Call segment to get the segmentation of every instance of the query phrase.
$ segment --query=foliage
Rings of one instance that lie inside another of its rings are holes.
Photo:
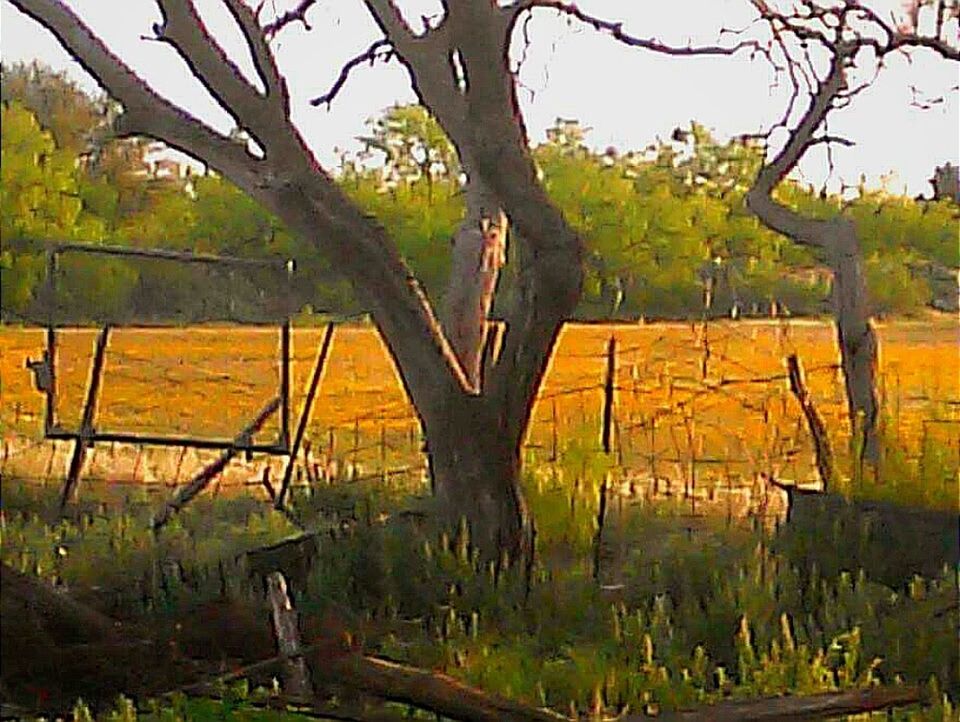
[[[36,240],[49,238],[70,239],[100,237],[103,231],[101,224],[85,212],[79,194],[79,181],[73,159],[68,153],[58,150],[50,134],[41,129],[34,116],[19,103],[4,104],[0,112],[2,155],[0,174],[0,236],[4,242],[0,259],[0,277],[3,288],[3,306],[16,313],[23,313],[34,300],[44,266],[43,256],[37,253]]]
[[[677,318],[764,314],[774,301],[794,315],[816,315],[825,311],[829,289],[822,277],[807,273],[820,264],[815,254],[763,228],[744,207],[743,197],[760,165],[761,149],[738,141],[719,143],[698,123],[638,151],[596,153],[586,146],[587,131],[573,121],[559,121],[533,153],[549,193],[586,240],[586,284],[578,316]],[[181,178],[157,176],[148,161],[156,147],[141,140],[111,140],[108,122],[114,110],[106,98],[90,98],[64,77],[40,66],[3,67],[5,112],[14,113],[4,134],[4,287],[3,315],[26,314],[43,271],[36,254],[15,245],[16,239],[52,236],[253,256],[297,257],[301,269],[292,282],[293,307],[352,313],[360,308],[351,291],[302,240],[293,238],[276,219],[222,178],[208,173]],[[461,176],[454,148],[423,107],[395,105],[370,122],[363,153],[343,156],[338,181],[351,197],[383,223],[433,299],[441,302],[446,289],[450,239],[462,215]],[[935,298],[955,296],[955,287],[934,284],[925,268],[941,274],[959,265],[957,245],[958,209],[956,203],[917,201],[861,187],[853,201],[821,196],[788,180],[776,191],[783,202],[822,218],[842,211],[858,223],[868,264],[868,279],[878,313],[914,313]],[[82,277],[68,299],[77,320],[111,317],[126,303],[135,318],[155,317],[166,293],[172,293],[176,320],[253,316],[259,291],[229,289],[172,265],[125,264],[86,292]],[[516,264],[508,263],[500,296],[509,296]],[[226,309],[225,293],[240,295],[239,308]],[[276,284],[251,281],[259,289],[276,295]],[[212,299],[201,305],[201,289],[214,290]],[[704,309],[705,288],[711,285],[711,308]],[[39,119],[40,126],[22,115],[26,108]]]

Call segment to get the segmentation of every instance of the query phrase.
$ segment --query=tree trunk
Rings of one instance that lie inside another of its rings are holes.
[[[834,275],[833,292],[833,304],[851,428],[852,443],[860,445],[854,450],[860,462],[876,465],[879,459],[879,442],[877,436],[878,403],[875,390],[878,343],[871,319],[859,240],[853,222],[841,219],[834,243],[827,247],[833,250],[830,261]]]
[[[505,419],[491,410],[491,405],[484,398],[464,395],[450,403],[444,411],[425,419],[429,468],[441,521],[451,528],[456,528],[464,517],[468,525],[471,547],[479,548],[488,560],[494,552],[515,562],[526,553],[528,518],[520,485],[520,449],[522,430],[515,419]]]
[[[520,549],[524,516],[518,486],[520,440],[561,324],[573,310],[580,296],[582,242],[540,185],[529,149],[509,56],[510,39],[522,4],[502,8],[498,3],[450,3],[445,21],[424,35],[413,31],[390,0],[364,0],[395,54],[408,70],[413,90],[444,128],[457,149],[463,167],[486,186],[496,210],[480,230],[505,229],[501,208],[524,248],[518,302],[505,313],[509,325],[500,360],[489,368],[481,398],[476,380],[483,375],[482,342],[476,344],[477,329],[483,326],[502,254],[503,232],[472,241],[471,255],[488,255],[489,272],[472,274],[478,285],[464,318],[471,318],[468,363],[464,362],[438,322],[433,307],[384,228],[355,205],[317,161],[291,120],[290,95],[256,11],[240,0],[226,3],[251,56],[262,88],[238,72],[225,51],[207,31],[193,4],[159,0],[162,21],[154,25],[155,38],[175,49],[193,75],[259,147],[259,153],[216,132],[154,92],[99,39],[70,8],[53,0],[13,0],[15,6],[48,28],[67,51],[125,108],[114,128],[118,136],[146,135],[203,160],[272,212],[295,234],[312,244],[352,286],[381,333],[429,440],[431,466],[438,496],[454,508],[444,514],[468,517],[481,547],[484,539],[501,541],[507,553]],[[484,553],[495,557],[500,551],[494,546]]]

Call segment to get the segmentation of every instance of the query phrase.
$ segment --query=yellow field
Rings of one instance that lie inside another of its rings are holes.
[[[605,347],[612,334],[618,341],[617,417],[620,460],[631,470],[701,483],[767,471],[803,481],[813,475],[807,430],[784,377],[784,357],[795,350],[802,358],[811,392],[838,443],[846,433],[843,389],[832,326],[824,322],[713,322],[704,330],[699,324],[571,325],[565,328],[544,384],[529,435],[529,445],[540,459],[562,451],[571,438],[599,438]],[[95,427],[101,430],[232,438],[278,390],[278,332],[272,328],[202,327],[186,329],[120,329],[112,332]],[[308,432],[314,447],[330,457],[390,467],[416,456],[419,443],[416,424],[382,342],[372,328],[338,327]],[[956,319],[941,317],[930,320],[879,325],[881,389],[888,427],[913,449],[931,435],[955,447],[960,416],[960,373]],[[39,358],[43,347],[43,331],[7,328],[0,330],[0,426],[6,436],[40,438],[43,402],[23,364],[27,357]],[[61,331],[58,361],[59,422],[68,429],[78,427],[95,330]],[[323,328],[294,330],[292,430],[297,418]],[[276,438],[278,422],[274,417],[257,439],[266,442]]]

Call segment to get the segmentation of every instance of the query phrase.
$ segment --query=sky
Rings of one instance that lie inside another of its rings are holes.
[[[575,119],[591,130],[586,139],[593,148],[640,149],[694,120],[710,128],[719,139],[767,129],[784,113],[787,87],[775,84],[772,68],[761,58],[751,60],[745,52],[733,57],[676,58],[625,46],[592,29],[543,8],[535,12],[528,26],[529,47],[516,31],[510,56],[520,65],[520,101],[532,143],[540,142],[557,118]],[[830,132],[856,141],[854,148],[836,147],[832,173],[823,147],[810,150],[795,175],[819,188],[826,183],[831,192],[856,183],[863,174],[869,187],[886,187],[892,192],[931,196],[929,180],[935,167],[948,161],[960,165],[960,103],[958,99],[958,65],[921,50],[909,59],[893,57],[876,80],[849,107],[830,116]],[[408,76],[396,61],[358,67],[330,108],[310,106],[309,100],[328,91],[343,64],[380,36],[361,0],[319,0],[307,15],[312,31],[295,24],[281,32],[272,44],[290,89],[293,119],[322,164],[335,171],[339,151],[358,151],[366,121],[396,102],[414,102]],[[70,3],[107,45],[159,92],[225,134],[233,126],[230,118],[190,76],[184,64],[167,45],[149,40],[160,13],[150,0],[90,0]],[[747,0],[683,0],[655,3],[644,0],[579,0],[578,7],[597,16],[623,21],[625,32],[678,45],[716,42],[720,28],[743,28],[752,18]],[[0,0],[0,58],[5,62],[38,60],[67,73],[90,91],[97,86],[45,30],[4,1]],[[204,22],[251,79],[253,63],[242,53],[241,37],[218,0],[197,0]],[[439,12],[439,3],[428,0],[397,0],[416,29],[422,15]],[[913,85],[924,97],[945,99],[925,111],[911,105]],[[283,12],[294,1],[266,0],[263,13]],[[886,12],[899,4],[878,0],[875,4]]]

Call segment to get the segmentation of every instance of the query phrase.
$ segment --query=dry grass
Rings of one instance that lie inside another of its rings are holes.
[[[624,467],[638,474],[663,476],[701,488],[750,480],[757,470],[806,481],[814,475],[807,432],[785,379],[784,356],[797,351],[807,371],[808,384],[838,444],[847,434],[843,391],[832,325],[817,322],[713,322],[705,329],[698,324],[570,325],[564,329],[540,396],[528,439],[532,454],[541,459],[563,451],[571,439],[589,438],[599,426],[606,343],[612,334],[618,341],[617,413],[620,455]],[[184,329],[122,329],[112,332],[96,425],[98,429],[231,438],[278,389],[278,331],[269,328],[203,327]],[[307,434],[326,455],[369,465],[394,466],[414,457],[419,444],[416,422],[381,340],[370,327],[339,327]],[[878,325],[881,342],[880,375],[887,424],[908,448],[918,449],[925,437],[941,437],[948,448],[955,448],[960,415],[960,370],[955,319],[939,317],[921,321],[900,321]],[[35,390],[23,360],[40,357],[44,333],[33,329],[0,329],[1,426],[5,434],[38,438],[41,432],[43,397]],[[60,423],[70,429],[78,425],[95,333],[89,329],[61,332],[58,373]],[[293,429],[323,329],[297,329],[293,335]],[[257,439],[268,442],[276,437],[279,421],[274,417]]]

